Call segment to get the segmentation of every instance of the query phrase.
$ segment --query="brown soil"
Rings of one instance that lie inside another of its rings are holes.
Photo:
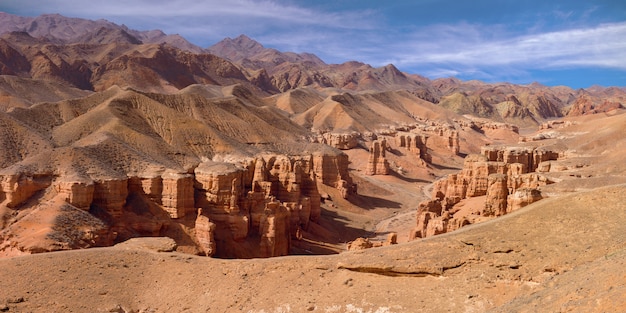
[[[625,184],[542,201],[498,219],[465,228],[457,232],[399,245],[328,256],[296,256],[268,259],[244,260],[221,260],[167,252],[154,252],[155,247],[114,247],[42,254],[0,260],[0,279],[5,282],[0,290],[0,307],[9,312],[335,312],[511,312],[562,311],[593,312],[620,311],[626,309],[626,271],[624,265],[626,254],[626,211],[621,210],[626,199]]]

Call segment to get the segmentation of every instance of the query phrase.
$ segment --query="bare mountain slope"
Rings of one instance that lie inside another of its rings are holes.
[[[43,80],[36,80],[7,75],[0,75],[0,102],[4,107],[0,109],[6,112],[9,108],[18,107],[26,108],[41,102],[55,102],[67,99],[81,98],[89,95],[92,92],[82,90],[53,81]]]
[[[95,21],[84,19],[67,17],[57,14],[46,14],[36,17],[22,17],[0,12],[0,34],[12,32],[26,32],[30,35],[37,38],[44,38],[54,43],[62,43],[66,44],[79,43],[85,43],[88,41],[102,43],[102,39],[95,39],[109,33],[107,42],[120,42],[129,41],[135,43],[167,43],[180,49],[197,53],[202,52],[201,48],[190,43],[179,35],[166,35],[161,30],[142,31],[132,30],[123,25],[121,26],[103,19]],[[109,34],[117,34],[119,36],[112,36]]]
[[[243,35],[233,39],[227,38],[206,50],[191,47],[179,36],[168,36],[157,30],[144,32],[136,31],[103,20],[93,21],[69,18],[58,15],[45,15],[35,18],[24,18],[1,14],[3,39],[0,43],[0,74],[55,81],[86,90],[104,90],[115,84],[151,92],[172,93],[194,84],[228,85],[241,84],[258,95],[275,94],[306,87],[320,89],[333,88],[345,91],[376,91],[407,90],[422,99],[462,114],[469,114],[524,126],[533,126],[565,114],[576,115],[603,112],[622,107],[626,93],[623,89],[591,88],[587,91],[571,89],[563,86],[548,87],[535,83],[525,86],[504,83],[492,84],[476,81],[463,82],[454,78],[430,80],[418,75],[404,73],[391,64],[377,68],[355,61],[330,66],[312,54],[284,52],[264,47],[259,43]]]
[[[148,91],[172,93],[193,84],[229,85],[239,83],[259,94],[266,94],[253,85],[237,67],[225,60],[210,54],[196,54],[184,51],[165,44],[139,44],[135,41],[106,39],[110,37],[118,38],[123,31],[114,31],[104,36],[85,38],[85,42],[78,44],[51,44],[50,42],[34,38],[25,33],[8,33],[3,35],[0,45],[0,73],[8,75],[18,75],[22,77],[43,80],[50,80],[85,90],[101,91],[115,85]]]

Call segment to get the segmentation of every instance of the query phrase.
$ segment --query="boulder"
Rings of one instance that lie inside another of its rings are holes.
[[[355,241],[348,242],[346,247],[348,251],[355,251],[368,249],[373,247],[374,245],[369,239],[360,237],[354,240]]]
[[[520,188],[508,196],[507,201],[507,212],[511,212],[521,208],[537,201],[541,200],[543,197],[538,189],[532,188]]]

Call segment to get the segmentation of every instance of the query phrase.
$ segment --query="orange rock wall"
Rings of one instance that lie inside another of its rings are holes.
[[[455,230],[463,226],[488,217],[500,216],[529,204],[542,198],[541,194],[537,188],[544,185],[552,183],[549,179],[535,171],[544,162],[558,159],[558,153],[546,150],[531,148],[511,148],[483,147],[480,155],[468,155],[465,160],[463,168],[459,173],[450,175],[433,183],[432,200],[425,201],[419,205],[417,216],[417,224],[412,237],[425,237]],[[455,216],[458,210],[454,206],[465,198],[485,196],[484,207],[473,212],[474,216]]]

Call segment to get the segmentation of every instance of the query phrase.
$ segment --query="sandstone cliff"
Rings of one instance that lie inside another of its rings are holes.
[[[187,252],[233,258],[270,257],[289,254],[291,240],[318,220],[321,212],[318,182],[337,188],[346,196],[356,190],[347,171],[347,157],[342,154],[315,153],[301,156],[265,155],[235,163],[207,161],[200,164],[190,173],[182,173],[171,169],[148,172],[130,177],[91,178],[84,176],[63,176],[56,178],[54,174],[20,172],[2,175],[1,206],[6,208],[3,218],[17,226],[27,222],[18,212],[23,209],[31,219],[41,218],[42,210],[54,204],[40,200],[33,210],[24,204],[36,197],[52,197],[64,207],[85,212],[94,221],[82,227],[89,235],[92,241],[85,241],[83,237],[58,237],[56,241],[45,241],[34,243],[22,240],[16,227],[3,228],[0,235],[3,241],[0,251],[8,255],[58,250],[77,246],[80,239],[82,246],[108,245],[137,236],[172,235]],[[73,224],[63,225],[69,230]],[[32,230],[39,230],[36,224]]]
[[[387,143],[385,139],[373,141],[369,151],[369,157],[367,165],[366,174],[371,175],[387,175],[389,172],[389,165],[385,156],[386,152],[388,148]]]
[[[500,216],[542,199],[541,192],[536,188],[552,183],[550,179],[536,172],[546,161],[555,160],[559,157],[558,153],[540,148],[510,147],[490,147],[482,147],[482,155],[468,155],[465,159],[463,168],[460,173],[450,175],[433,183],[432,200],[425,201],[420,203],[417,214],[417,226],[412,235],[414,237],[426,237],[451,231],[466,225],[485,220],[486,218]],[[483,199],[474,207],[470,204],[465,204],[460,207],[456,205],[469,198]]]

